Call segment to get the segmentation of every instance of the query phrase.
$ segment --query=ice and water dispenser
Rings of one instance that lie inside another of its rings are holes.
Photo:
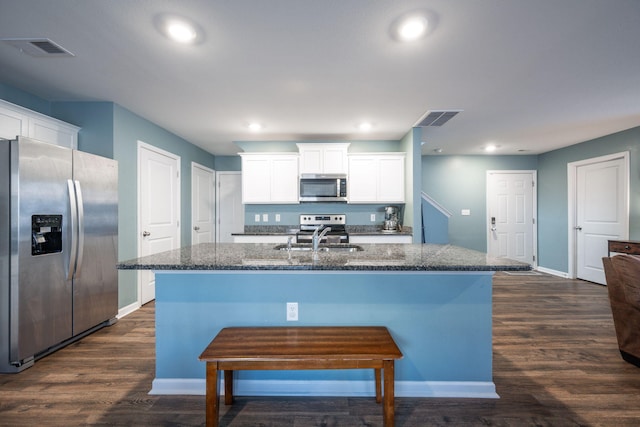
[[[32,215],[32,256],[62,252],[62,215]]]

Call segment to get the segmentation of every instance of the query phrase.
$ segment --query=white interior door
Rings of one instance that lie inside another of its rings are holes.
[[[536,175],[535,171],[487,171],[487,224],[488,230],[487,239],[488,254],[494,257],[502,257],[520,261],[535,265],[536,243],[536,228],[535,224],[536,212],[536,202],[535,187]]]
[[[192,207],[192,244],[207,243],[214,242],[214,237],[215,223],[214,219],[215,211],[214,205],[215,171],[199,164],[192,162],[191,171]]]
[[[179,248],[180,240],[180,157],[139,141],[138,152],[139,226],[138,230],[139,248],[139,255],[144,256]],[[144,304],[155,299],[155,281],[153,273],[147,270],[141,270],[139,276],[139,295],[140,303]]]
[[[627,160],[623,157],[616,158],[597,160],[576,165],[575,170],[575,222],[573,228],[575,235],[576,277],[582,279],[601,284],[606,284],[603,268],[602,258],[608,255],[608,239],[626,239],[628,235],[628,173]]]
[[[240,233],[244,232],[244,207],[242,203],[242,177],[241,172],[217,172],[218,191],[216,193],[216,209],[218,222],[217,229],[217,242],[233,242],[232,233]]]

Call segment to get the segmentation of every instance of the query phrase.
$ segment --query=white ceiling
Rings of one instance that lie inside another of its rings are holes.
[[[116,103],[214,154],[229,155],[240,151],[233,141],[254,140],[397,140],[403,137],[427,110],[464,109],[444,126],[423,128],[423,154],[442,147],[442,154],[478,154],[490,141],[500,146],[496,154],[535,154],[555,149],[640,125],[640,0],[183,0],[0,0],[0,38],[48,38],[75,54],[72,58],[34,58],[7,44],[0,42],[0,81],[52,101],[108,101]],[[205,35],[200,45],[181,46],[164,38],[153,24],[160,13],[180,14],[197,22]],[[401,44],[390,37],[390,28],[396,17],[413,10],[427,10],[434,21],[430,35],[416,42]],[[267,127],[260,133],[251,133],[246,126],[251,121],[260,121]],[[362,134],[356,126],[365,119],[374,124],[371,132]]]

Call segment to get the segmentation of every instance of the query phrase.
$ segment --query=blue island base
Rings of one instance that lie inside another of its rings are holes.
[[[492,271],[386,271],[382,272],[310,271],[156,271],[156,374],[151,394],[205,394],[205,364],[197,358],[221,328],[236,326],[386,326],[404,355],[395,365],[396,395],[400,397],[465,397],[498,398],[492,376]],[[373,370],[320,370],[316,371],[237,371],[234,384],[235,395],[375,396]],[[286,322],[286,302],[298,302],[299,322]]]

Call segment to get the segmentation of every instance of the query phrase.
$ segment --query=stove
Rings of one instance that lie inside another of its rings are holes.
[[[297,243],[312,243],[312,236],[314,231],[319,227],[325,228],[330,227],[331,231],[327,232],[325,236],[321,239],[320,243],[349,243],[349,236],[345,229],[346,219],[346,214],[300,214],[300,230],[296,235],[296,239]]]

